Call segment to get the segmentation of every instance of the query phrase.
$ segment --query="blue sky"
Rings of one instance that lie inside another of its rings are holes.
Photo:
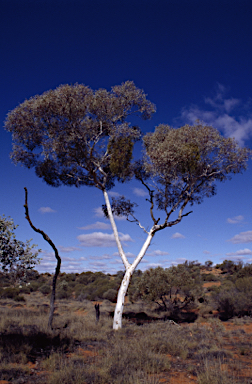
[[[215,127],[226,137],[235,137],[242,146],[252,147],[252,81],[251,58],[252,25],[251,21],[252,1],[196,0],[129,0],[125,1],[101,0],[0,0],[0,29],[1,74],[0,115],[1,123],[0,136],[0,180],[1,186],[0,215],[11,216],[18,225],[17,236],[20,240],[31,239],[43,249],[41,265],[36,269],[42,272],[55,270],[55,259],[51,249],[39,234],[33,232],[24,216],[24,187],[28,187],[30,215],[34,225],[45,231],[59,248],[62,259],[62,272],[102,271],[113,273],[124,268],[119,258],[109,222],[101,215],[102,195],[99,190],[83,187],[79,189],[66,187],[52,188],[36,177],[34,171],[13,165],[8,157],[11,150],[11,135],[2,128],[7,113],[27,98],[66,83],[82,83],[94,89],[110,87],[131,79],[148,94],[148,98],[157,105],[157,111],[151,121],[139,122],[143,132],[152,131],[157,124],[164,123],[177,127],[187,123],[193,124],[198,118]],[[166,267],[186,260],[198,260],[203,263],[209,259],[217,263],[227,258],[252,263],[252,214],[251,210],[252,161],[245,173],[217,186],[217,195],[192,208],[194,212],[183,219],[180,224],[157,233],[145,257],[138,267],[145,269],[151,266],[161,265]],[[118,228],[130,262],[139,251],[145,239],[145,233],[135,224],[117,219]],[[137,215],[146,227],[151,225],[146,197],[140,185],[134,181],[125,185],[116,185],[110,195],[122,194],[138,203]]]

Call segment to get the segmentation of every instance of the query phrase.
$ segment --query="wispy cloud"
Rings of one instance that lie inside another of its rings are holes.
[[[100,271],[105,271],[107,268],[108,267],[107,264],[102,262],[96,261],[97,262],[93,262],[89,263],[89,265],[91,268],[92,269]]]
[[[108,254],[104,254],[100,256],[89,256],[89,259],[94,260],[107,260],[112,259],[112,256]]]
[[[108,193],[109,196],[114,197],[119,197],[120,195],[118,192],[110,191]]]
[[[227,241],[229,241],[235,244],[240,243],[245,243],[252,242],[252,231],[248,231],[244,232],[240,232],[242,233],[236,235],[232,238]]]
[[[202,108],[196,105],[192,105],[183,109],[179,120],[190,124],[194,124],[196,120],[199,120],[218,129],[227,137],[234,137],[242,147],[246,141],[252,137],[252,120],[251,116],[248,116],[248,112],[244,109],[239,107],[243,105],[240,99],[226,97],[227,90],[223,85],[219,84],[217,86],[217,90],[214,96],[205,98],[206,108]]]
[[[228,256],[228,259],[231,260],[238,261],[242,261],[242,260],[246,259],[247,262],[247,258],[244,256],[237,255],[235,256]],[[225,260],[227,258],[225,257],[221,257],[221,260]]]
[[[153,250],[155,251],[150,251],[146,253],[146,256],[160,256],[169,255],[169,253],[164,251],[158,250]]]
[[[52,209],[53,208],[47,207],[42,207],[38,209],[39,212],[43,214],[46,213],[53,213],[57,211]]]
[[[59,248],[61,252],[66,253],[74,252],[75,251],[79,251],[80,249],[79,247],[69,246],[70,247],[58,246],[58,248]]]
[[[180,239],[185,238],[185,236],[178,232],[174,233],[176,234],[173,234],[171,238],[174,239],[175,239],[182,238]]]
[[[133,192],[136,196],[143,197],[149,196],[148,192],[145,190],[141,188],[135,188],[134,187]]]
[[[82,246],[89,247],[111,247],[116,246],[116,243],[115,238],[113,233],[111,234],[104,233],[100,232],[93,232],[95,233],[88,234],[84,234],[80,235],[77,237],[80,242]],[[133,242],[133,241],[129,234],[127,234],[119,233],[119,237],[121,241],[125,245],[127,245],[127,242]]]
[[[136,256],[136,255],[130,252],[126,252],[125,254],[127,258],[134,258],[135,260]],[[115,252],[114,251],[113,256],[119,256],[119,252]]]
[[[95,209],[94,207],[95,217],[103,218],[105,217],[103,212],[102,207],[96,207]],[[122,216],[118,216],[114,215],[114,219],[119,221],[123,221],[126,220],[126,217]]]
[[[207,255],[208,255],[212,252],[210,252],[206,250],[204,250],[203,253]]]
[[[80,227],[78,227],[78,229],[83,230],[98,229],[103,230],[110,229],[111,227],[110,223],[106,223],[98,221],[97,222],[86,226]]]
[[[226,253],[227,256],[239,256],[244,255],[244,256],[248,255],[252,255],[252,251],[249,249],[246,248],[242,250],[239,250],[235,252]]]
[[[244,216],[240,215],[238,216],[236,216],[232,218],[228,218],[227,221],[227,223],[232,224],[239,224],[243,222],[244,218]]]

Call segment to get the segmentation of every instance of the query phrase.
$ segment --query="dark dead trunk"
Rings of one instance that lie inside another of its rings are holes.
[[[55,254],[55,258],[57,259],[57,265],[55,271],[54,278],[53,276],[52,290],[50,302],[50,310],[48,323],[48,327],[52,330],[52,324],[54,311],[54,307],[56,291],[56,284],[58,275],[59,275],[61,263],[61,259],[58,253],[58,251],[56,247],[52,241],[46,233],[39,229],[35,227],[31,221],[29,214],[28,205],[28,193],[27,188],[23,188],[25,189],[25,206],[24,204],[26,218],[28,221],[31,227],[35,232],[40,233],[53,249]]]

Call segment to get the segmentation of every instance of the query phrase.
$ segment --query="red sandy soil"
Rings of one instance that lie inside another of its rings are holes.
[[[207,282],[203,284],[203,288],[206,288],[214,286],[220,286],[221,284],[221,282],[219,281],[215,281],[211,282]]]

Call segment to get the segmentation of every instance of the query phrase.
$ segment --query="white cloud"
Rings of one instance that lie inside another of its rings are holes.
[[[228,241],[229,241],[235,244],[240,243],[245,243],[252,242],[252,231],[248,231],[246,232],[241,232],[241,233],[236,235]]]
[[[83,230],[98,229],[103,230],[104,228],[104,230],[112,228],[110,227],[112,226],[108,223],[106,223],[98,221],[96,223],[81,227],[78,227],[78,229]]]
[[[102,207],[97,207],[92,210],[95,212],[95,217],[101,217],[99,218],[103,217],[103,218],[105,217],[103,212]]]
[[[156,268],[160,266],[162,267],[162,264],[160,263],[148,263],[148,266],[147,264],[146,269],[152,268]]]
[[[164,251],[158,250],[154,250],[156,251],[150,251],[146,253],[146,256],[160,256],[169,255],[169,253]]]
[[[105,217],[103,212],[102,207],[96,207],[98,208],[94,208],[95,216],[96,217],[103,218]],[[126,220],[126,217],[122,216],[118,216],[114,215],[114,219],[118,221],[122,221]]]
[[[227,223],[233,224],[237,224],[241,223],[244,219],[245,218],[241,215],[237,216],[236,216],[232,218],[228,218],[227,221]]]
[[[95,233],[88,234],[84,234],[80,235],[77,237],[80,242],[82,246],[89,247],[111,247],[116,246],[115,238],[114,237],[114,233],[110,234],[99,232],[93,232]],[[127,246],[127,242],[131,242],[133,241],[130,236],[131,235],[127,234],[119,233],[119,237],[122,243],[126,244]]]
[[[204,250],[203,253],[208,255],[209,253],[210,255],[210,252],[206,250]]]
[[[117,192],[109,191],[108,194],[109,196],[114,197],[118,197],[121,195]]]
[[[173,234],[171,238],[174,239],[180,238],[184,238],[186,237],[178,232],[174,233],[176,234]]]
[[[127,258],[134,258],[135,260],[136,256],[136,255],[130,252],[126,252],[125,254]],[[113,256],[119,256],[119,252],[115,252],[114,251]]]
[[[249,249],[245,248],[244,250],[239,250],[235,252],[227,253],[225,254],[228,256],[233,256],[248,255],[252,255],[252,251]]]
[[[185,123],[194,124],[196,120],[199,120],[218,129],[227,137],[234,137],[242,147],[246,141],[252,137],[252,119],[244,114],[243,110],[236,111],[236,117],[234,117],[234,110],[238,108],[242,104],[241,100],[233,98],[224,98],[226,90],[224,86],[218,83],[218,88],[216,94],[213,98],[209,97],[205,98],[205,104],[209,105],[213,110],[208,110],[195,105],[183,109],[181,113],[181,118]]]
[[[89,256],[89,259],[96,260],[107,260],[112,259],[112,256],[108,254],[104,254],[100,256]]]
[[[237,261],[242,260],[247,258],[245,256],[241,256],[237,255],[238,256],[228,256],[228,259],[231,260]],[[224,260],[227,258],[225,257],[220,258],[223,260]]]
[[[79,251],[80,249],[80,248],[72,246],[66,247],[62,246],[58,246],[58,248],[59,248],[61,252],[66,253],[74,252],[75,251]]]
[[[103,271],[107,268],[107,264],[102,262],[97,262],[99,261],[90,263],[89,264],[90,267],[95,269],[96,270]]]
[[[135,188],[134,187],[133,192],[136,196],[143,197],[149,196],[148,192],[145,190],[141,188]]]
[[[53,208],[47,207],[42,207],[37,210],[43,214],[46,213],[53,213],[57,211],[52,209]]]

